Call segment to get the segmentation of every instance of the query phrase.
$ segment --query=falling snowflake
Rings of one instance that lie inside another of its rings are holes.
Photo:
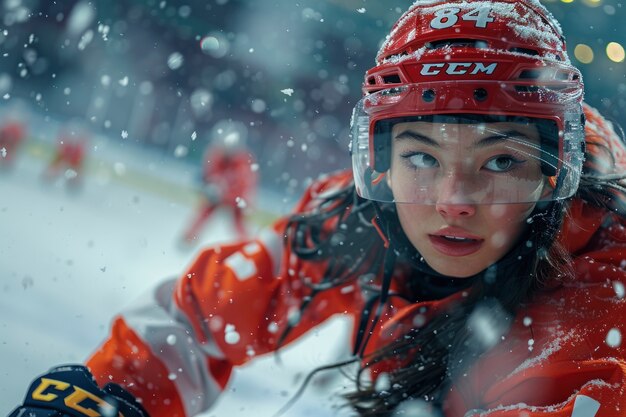
[[[358,10],[357,8],[357,12],[362,14],[366,12],[366,9],[364,8],[359,8]]]
[[[126,130],[122,130],[121,135],[121,136],[123,139],[127,139],[128,137],[128,132]]]
[[[267,330],[271,333],[273,334],[278,332],[279,328],[278,324],[275,322],[271,322],[268,326]]]
[[[188,153],[188,149],[186,146],[182,145],[178,145],[175,149],[174,152],[174,156],[178,158],[180,158],[186,156]]]
[[[197,132],[195,131],[193,131],[191,135],[192,142],[193,141],[195,141],[197,137]]]
[[[281,90],[281,94],[282,93],[286,95],[291,97],[294,92],[295,91],[291,88],[289,88]]]
[[[613,281],[613,288],[618,299],[623,299],[626,293],[625,289],[624,284],[619,281]]]
[[[240,337],[239,333],[235,330],[235,326],[231,324],[227,324],[225,327],[225,342],[232,345],[238,343],[240,339]]]
[[[178,52],[174,52],[168,57],[167,64],[170,69],[174,70],[178,69],[182,66],[184,62],[184,58],[182,54]]]
[[[116,415],[116,408],[106,402],[102,402],[98,407],[98,410],[103,417],[115,417]]]
[[[100,33],[102,37],[103,40],[106,41],[108,40],[108,34],[110,30],[110,28],[108,25],[100,24],[98,26],[98,33]]]
[[[93,31],[92,30],[88,30],[82,35],[77,47],[79,50],[83,50],[90,44],[94,37]]]
[[[605,341],[606,343],[609,347],[615,348],[619,347],[621,344],[622,336],[620,331],[616,328],[613,328],[608,331]]]
[[[129,82],[129,80],[128,76],[126,76],[124,77],[117,82],[122,86],[127,86]]]
[[[6,157],[7,153],[7,151],[5,147],[4,147],[0,149],[0,155],[4,158]]]

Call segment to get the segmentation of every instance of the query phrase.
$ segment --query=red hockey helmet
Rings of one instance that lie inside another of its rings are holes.
[[[409,182],[403,179],[402,184],[413,183],[409,191],[394,192],[391,179],[395,160],[393,127],[401,123],[421,122],[430,124],[428,132],[445,141],[444,149],[452,145],[459,156],[468,148],[468,126],[472,126],[471,134],[479,138],[498,137],[511,139],[500,143],[500,148],[510,151],[516,167],[522,159],[528,171],[522,177],[501,154],[489,159],[481,153],[481,161],[463,162],[463,176],[474,175],[474,179],[465,183],[468,199],[477,204],[512,203],[570,198],[578,187],[584,152],[583,86],[580,72],[570,63],[559,24],[537,0],[418,0],[397,22],[377,55],[376,66],[366,72],[363,88],[364,96],[353,111],[351,147],[356,188],[361,197],[375,200],[427,204],[433,203],[440,181],[451,176],[459,164],[449,159],[444,161],[429,152],[417,150],[419,162],[412,158]],[[512,122],[536,127],[539,138],[530,138],[514,129],[510,134]]]

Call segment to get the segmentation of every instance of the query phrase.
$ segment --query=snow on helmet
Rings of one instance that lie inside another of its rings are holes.
[[[538,174],[521,179],[489,172],[469,187],[468,199],[477,204],[513,203],[570,198],[578,188],[584,153],[584,119],[582,111],[583,87],[581,73],[570,63],[560,25],[537,0],[417,0],[396,23],[377,55],[375,66],[366,72],[363,87],[364,96],[354,109],[351,124],[352,133],[350,146],[356,188],[360,196],[371,200],[401,203],[433,204],[439,180],[451,173],[441,167],[438,174],[419,172],[412,178],[413,186],[408,192],[394,193],[389,183],[394,163],[392,129],[397,123],[415,122],[432,123],[434,129],[443,129],[451,124],[472,125],[479,131],[484,126],[497,130],[498,124],[519,123],[536,126],[540,137],[534,141],[516,137],[509,141],[515,151],[534,164]],[[462,131],[456,139],[461,151],[463,145]],[[506,136],[506,132],[493,132],[497,136]]]

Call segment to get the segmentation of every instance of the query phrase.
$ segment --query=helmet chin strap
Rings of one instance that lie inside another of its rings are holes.
[[[366,347],[387,303],[391,281],[393,277],[394,268],[396,263],[397,254],[394,241],[391,237],[390,230],[390,221],[389,216],[385,215],[379,204],[375,200],[373,203],[376,213],[376,217],[371,221],[385,243],[384,245],[386,249],[383,262],[383,275],[381,285],[380,292],[371,297],[367,300],[364,308],[361,313],[358,330],[355,339],[353,354],[363,358]],[[374,315],[370,321],[371,312],[377,300],[378,302]]]

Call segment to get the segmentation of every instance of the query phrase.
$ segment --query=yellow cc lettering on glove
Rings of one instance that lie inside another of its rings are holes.
[[[89,399],[93,401],[102,409],[112,409],[113,407],[101,398],[79,387],[74,385],[72,392],[64,398],[65,405],[69,408],[77,411],[89,417],[98,417],[103,416],[98,411],[81,405],[84,400]],[[65,382],[47,378],[41,378],[40,385],[32,392],[32,399],[40,401],[49,402],[54,400],[60,396],[52,392],[46,392],[49,388],[57,390],[62,395],[61,391],[66,391],[71,385]],[[118,417],[124,417],[122,413],[118,411]]]

